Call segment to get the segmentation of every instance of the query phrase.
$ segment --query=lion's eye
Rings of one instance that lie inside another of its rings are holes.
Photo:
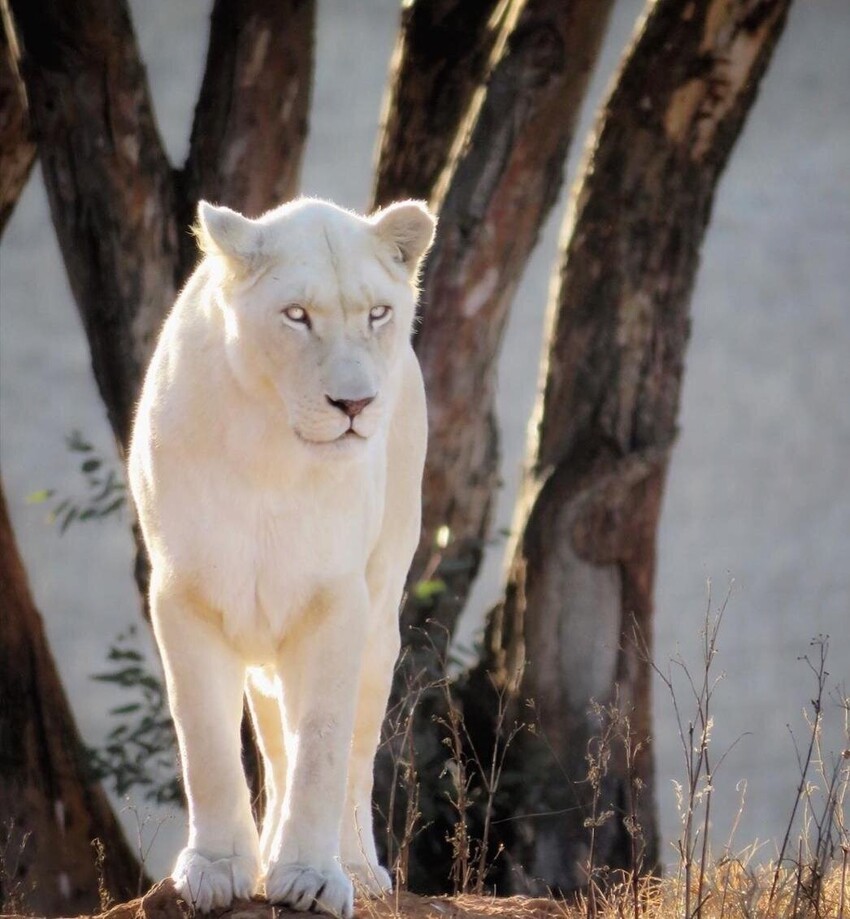
[[[281,309],[282,315],[292,323],[303,325],[310,329],[311,325],[309,316],[306,310],[299,305],[294,304]]]
[[[370,324],[375,325],[379,325],[387,321],[390,317],[392,313],[392,308],[388,305],[373,306],[369,312],[369,316]]]

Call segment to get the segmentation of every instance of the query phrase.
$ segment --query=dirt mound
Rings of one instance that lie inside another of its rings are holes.
[[[423,897],[400,891],[380,900],[357,899],[355,914],[356,919],[514,919],[548,919],[565,914],[563,905],[551,900],[522,897],[501,898],[467,895],[452,898],[444,897]],[[114,907],[89,919],[194,919],[194,911],[176,894],[172,880],[168,879],[157,884],[142,897]],[[261,899],[235,901],[229,908],[208,913],[210,919],[302,919],[305,914],[276,907]],[[0,919],[24,919],[24,917],[0,916]]]

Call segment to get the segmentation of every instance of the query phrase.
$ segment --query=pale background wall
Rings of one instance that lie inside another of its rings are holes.
[[[837,680],[850,676],[850,201],[850,7],[844,0],[798,0],[763,91],[720,188],[693,304],[693,338],[688,357],[681,427],[663,512],[658,578],[657,657],[662,662],[681,649],[690,658],[698,643],[708,577],[719,600],[735,580],[717,665],[728,673],[717,694],[715,742],[721,751],[745,731],[716,782],[715,839],[723,842],[737,806],[736,782],[746,778],[749,789],[738,841],[773,840],[781,833],[798,775],[786,722],[801,726],[800,712],[812,688],[798,657],[818,632],[832,635],[831,670]],[[62,539],[24,496],[47,485],[69,494],[82,490],[74,457],[63,448],[63,436],[77,427],[106,452],[112,439],[90,375],[89,360],[55,241],[40,176],[35,173],[0,246],[0,461],[13,519],[55,654],[86,740],[96,743],[107,731],[111,695],[88,677],[102,667],[109,640],[138,618],[126,520],[74,528]],[[396,25],[397,5],[393,0],[368,0],[347,4],[323,0],[320,15],[314,111],[304,173],[304,190],[359,209],[365,206],[383,83]],[[184,157],[205,49],[209,3],[134,0],[132,6],[165,141],[175,162]],[[499,377],[505,480],[497,526],[508,526],[535,382],[541,323],[562,206],[545,235],[515,303]],[[153,871],[165,873],[183,836],[182,821],[137,801],[137,812],[118,802],[131,839],[143,821],[143,845]],[[678,827],[670,780],[682,776],[681,757],[667,699],[657,692],[658,775],[662,826],[668,843]],[[637,0],[620,0],[591,97],[597,101],[641,7]],[[498,592],[500,557],[498,547],[491,554],[467,619],[468,635]],[[573,178],[580,142],[570,162]]]

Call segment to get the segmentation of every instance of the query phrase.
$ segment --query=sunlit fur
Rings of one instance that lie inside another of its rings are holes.
[[[375,854],[371,810],[372,767],[399,642],[397,610],[420,527],[420,493],[426,441],[425,403],[420,370],[410,343],[419,263],[432,239],[434,220],[419,202],[402,202],[366,219],[322,201],[300,199],[254,220],[202,202],[196,232],[205,255],[167,319],[148,371],[135,423],[129,466],[131,487],[152,565],[151,610],[177,729],[189,808],[189,839],[173,870],[177,888],[201,911],[265,890],[270,899],[302,909],[316,907],[345,917],[352,916],[352,876],[376,894],[391,883]],[[261,833],[254,826],[240,755],[240,720],[246,687],[265,761],[267,805]],[[373,399],[353,419],[329,401]]]

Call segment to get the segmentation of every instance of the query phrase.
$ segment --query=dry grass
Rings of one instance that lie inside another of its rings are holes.
[[[828,688],[827,639],[817,637],[802,660],[810,669],[814,685],[803,737],[794,739],[799,769],[799,784],[786,805],[788,814],[784,837],[778,841],[776,860],[768,865],[755,863],[756,847],[733,850],[733,835],[722,849],[711,848],[711,806],[717,772],[726,756],[712,751],[713,697],[719,681],[713,674],[718,634],[727,602],[712,616],[709,596],[701,644],[701,661],[692,669],[679,657],[664,670],[652,665],[670,695],[683,755],[683,778],[678,799],[682,833],[675,843],[677,861],[666,878],[614,874],[594,861],[593,828],[607,817],[595,795],[590,819],[591,841],[586,873],[589,883],[583,894],[568,901],[557,897],[498,897],[485,894],[488,861],[500,856],[488,837],[495,796],[502,777],[506,751],[522,726],[508,723],[506,699],[499,697],[497,742],[491,763],[482,762],[464,723],[462,710],[454,704],[447,679],[412,688],[406,695],[395,734],[394,785],[404,789],[403,802],[390,801],[390,810],[399,805],[401,837],[392,836],[393,820],[388,820],[388,844],[397,890],[380,900],[357,897],[356,919],[492,919],[506,916],[521,919],[850,919],[850,830],[846,814],[850,780],[850,697],[843,687]],[[447,838],[455,855],[450,879],[457,893],[452,897],[421,897],[404,890],[409,847],[422,825],[413,718],[424,692],[445,694],[445,711],[438,718],[445,730],[452,785],[448,798],[457,824]],[[625,743],[627,751],[633,749],[629,712],[616,698],[606,706],[595,706],[604,728],[588,747],[588,782],[598,790],[614,744]],[[169,879],[136,900],[107,909],[108,895],[101,889],[101,919],[195,919],[194,913],[176,894]],[[15,872],[10,855],[10,833],[0,848],[0,898],[9,914],[24,914],[26,895],[10,883]],[[300,916],[255,898],[210,915],[214,919],[277,919]],[[486,813],[479,838],[469,822],[471,775],[479,776]],[[834,756],[824,748],[824,720],[837,714],[843,721],[842,749]],[[634,820],[625,823],[633,839],[633,864],[642,865],[641,829]],[[648,648],[637,633],[634,639],[648,656]]]
[[[772,892],[776,866],[748,867],[743,860],[734,859],[709,867],[703,882],[703,898],[699,915],[703,919],[806,919],[817,916],[827,919],[848,919],[850,907],[850,879],[840,865],[822,882],[819,912],[800,895],[799,877],[793,869],[780,870],[777,889]],[[379,900],[357,899],[356,919],[531,919],[583,919],[587,914],[587,900],[580,899],[569,904],[554,898],[507,897],[501,898],[470,894],[451,897],[421,897],[405,891]],[[636,886],[629,881],[597,893],[595,898],[597,919],[684,919],[685,892],[677,878],[643,879]],[[176,894],[170,881],[163,881],[143,897],[102,913],[97,919],[192,919],[192,913]],[[296,919],[305,914],[290,912],[259,900],[235,902],[229,909],[210,914],[211,919]]]

